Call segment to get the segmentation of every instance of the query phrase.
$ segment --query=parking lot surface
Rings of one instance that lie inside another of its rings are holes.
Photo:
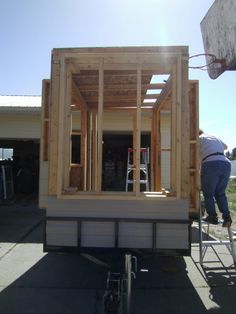
[[[43,210],[38,209],[36,201],[27,204],[21,203],[16,203],[0,206],[0,312],[4,314],[79,314],[103,314],[103,296],[105,291],[108,268],[105,266],[117,264],[117,255],[105,252],[88,255],[81,255],[74,253],[43,252],[43,231],[42,222],[45,214]],[[136,279],[132,278],[131,314],[159,314],[173,313],[184,314],[215,313],[230,314],[236,312],[236,273],[232,258],[225,246],[209,248],[205,258],[204,268],[199,264],[199,250],[197,225],[192,226],[192,251],[191,256],[183,257],[173,257],[155,256],[137,251],[130,252],[138,259],[138,270],[136,274]],[[119,263],[122,263],[123,256],[119,256]]]

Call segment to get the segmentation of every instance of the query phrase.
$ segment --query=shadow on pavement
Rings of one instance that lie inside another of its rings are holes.
[[[27,234],[31,232],[31,230],[37,226],[44,218],[45,214],[45,210],[38,208],[36,200],[32,202],[22,202],[12,203],[10,202],[0,206],[0,242],[15,243],[19,242],[25,238]]]
[[[12,232],[0,231],[1,241],[14,241],[18,242],[11,251],[7,252],[0,260],[0,312],[4,314],[88,314],[102,314],[102,302],[105,289],[108,269],[78,254],[66,253],[44,253],[42,244],[43,234],[41,220],[45,212],[38,210],[37,206],[22,209],[22,206],[15,207],[1,214],[2,221],[0,226],[6,224]],[[235,270],[231,273],[224,273],[205,270],[205,274],[200,274],[200,270],[194,262],[190,265],[191,258],[157,256],[145,254],[136,251],[131,254],[138,257],[138,271],[136,275],[136,279],[132,280],[131,314],[196,314],[203,313],[231,314],[235,313],[236,304],[235,291]],[[117,254],[101,252],[94,255],[97,259],[109,265],[115,266],[116,270],[122,267],[122,258]],[[19,241],[19,230],[25,229],[21,226],[30,226],[29,222],[35,222],[39,223]],[[22,216],[28,216],[28,225]],[[12,220],[13,214],[18,217],[16,221]]]

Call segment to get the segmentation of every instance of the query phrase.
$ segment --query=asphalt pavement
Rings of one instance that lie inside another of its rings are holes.
[[[102,252],[90,255],[81,255],[74,253],[43,252],[43,220],[45,212],[37,207],[37,201],[0,204],[0,314],[103,314],[103,299],[108,271],[107,265],[111,265],[117,262],[118,257],[112,253]],[[231,255],[225,246],[214,246],[206,252],[203,268],[199,262],[199,250],[197,225],[195,223],[192,228],[192,245],[191,256],[183,257],[173,257],[155,256],[137,251],[131,253],[137,257],[138,270],[135,278],[132,279],[131,308],[130,314],[183,314],[216,313],[233,314],[236,310],[236,272]],[[123,257],[119,256],[121,264]]]

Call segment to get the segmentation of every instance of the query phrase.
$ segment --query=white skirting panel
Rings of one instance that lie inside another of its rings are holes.
[[[178,224],[168,224],[164,223],[162,224],[157,224],[156,231],[156,248],[161,249],[185,249],[188,247],[189,243],[188,232],[189,234],[188,225]]]
[[[123,222],[125,223],[120,223],[119,230],[119,247],[122,248],[152,248],[152,224],[150,223],[129,223]]]
[[[72,221],[48,221],[46,225],[46,231],[47,245],[58,246],[77,246],[77,223]]]
[[[183,200],[155,200],[157,201],[149,200],[93,200],[64,200],[48,198],[47,214],[50,218],[46,224],[46,245],[65,246],[95,247],[112,248],[143,248],[152,249],[154,244],[156,249],[189,249],[189,228],[188,223],[181,223],[182,219],[188,222],[188,210],[187,201]],[[154,228],[154,221],[159,219],[170,220],[175,220],[174,223],[162,222],[156,222]]]
[[[81,246],[84,247],[97,247],[114,248],[115,246],[115,224],[112,222],[82,222],[81,231]]]

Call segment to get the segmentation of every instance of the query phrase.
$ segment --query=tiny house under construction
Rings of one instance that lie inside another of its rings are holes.
[[[40,207],[46,207],[45,236],[45,250],[73,247],[78,249],[95,248],[149,249],[155,252],[172,252],[185,255],[190,253],[190,215],[197,214],[198,202],[198,82],[188,80],[188,47],[130,47],[108,48],[76,48],[52,49],[51,80],[43,80],[40,179]]]

